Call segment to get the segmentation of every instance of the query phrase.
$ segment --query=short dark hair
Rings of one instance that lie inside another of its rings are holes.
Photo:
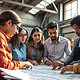
[[[11,20],[14,25],[14,23],[17,24],[21,23],[21,19],[14,11],[10,10],[6,10],[4,11],[0,14],[0,25],[4,25],[6,21],[7,22],[9,20]]]
[[[47,30],[56,28],[57,30],[58,28],[58,26],[56,22],[50,22],[47,26]]]
[[[76,25],[80,26],[80,15],[78,15],[72,19],[70,23],[72,27],[74,24],[78,24]]]

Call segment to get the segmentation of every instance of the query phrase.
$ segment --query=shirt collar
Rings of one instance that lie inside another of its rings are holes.
[[[61,42],[61,36],[59,36],[58,41],[59,42]]]

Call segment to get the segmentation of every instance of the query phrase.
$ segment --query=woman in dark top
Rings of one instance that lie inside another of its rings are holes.
[[[43,34],[40,28],[36,27],[31,31],[31,33],[27,44],[28,50],[28,56],[27,54],[28,59],[33,65],[37,65],[41,63],[43,55],[44,50],[43,43]]]

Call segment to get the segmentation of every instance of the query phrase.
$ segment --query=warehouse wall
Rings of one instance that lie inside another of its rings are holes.
[[[28,13],[25,13],[17,10],[13,10],[21,17],[22,21],[22,27],[26,27],[28,29],[29,35],[33,27],[38,26],[40,26],[41,21],[40,18],[34,16]],[[5,7],[1,7],[0,5],[0,13],[4,10],[10,10],[10,8]]]

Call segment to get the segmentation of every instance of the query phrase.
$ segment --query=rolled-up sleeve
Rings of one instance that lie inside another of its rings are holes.
[[[68,56],[72,53],[70,44],[72,43],[68,40],[66,40],[65,51],[66,55]]]
[[[60,60],[65,63],[63,64],[66,65],[67,65],[71,63],[74,59],[75,54],[74,53],[75,48],[78,41],[79,40],[75,40],[74,42],[74,46],[71,54],[65,58]]]

